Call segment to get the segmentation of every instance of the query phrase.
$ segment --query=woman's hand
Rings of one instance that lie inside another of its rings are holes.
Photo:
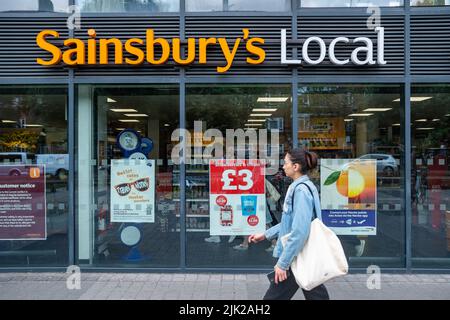
[[[263,234],[265,233],[260,233],[262,234],[258,234],[250,235],[248,239],[249,243],[257,243],[266,239],[265,235]]]
[[[286,280],[287,278],[287,271],[282,269],[277,266],[274,267],[275,272],[275,276],[274,281],[275,279],[275,284],[278,284],[278,282],[281,282]]]

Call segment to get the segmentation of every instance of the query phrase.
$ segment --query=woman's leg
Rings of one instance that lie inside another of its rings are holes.
[[[271,282],[270,286],[265,295],[263,300],[290,300],[294,296],[297,291],[299,287],[295,280],[295,279],[290,270],[288,276],[286,280],[278,283],[278,284]]]
[[[325,286],[323,284],[309,291],[304,290],[302,289],[304,295],[306,300],[330,300],[329,295]]]

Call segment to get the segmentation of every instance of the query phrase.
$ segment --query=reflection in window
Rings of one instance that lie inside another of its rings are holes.
[[[412,87],[411,103],[412,165],[412,231],[413,265],[423,267],[450,267],[450,259],[441,259],[450,257],[450,86],[434,84],[431,85],[416,85]]]
[[[0,210],[0,266],[55,265],[65,265],[68,260],[68,248],[67,227],[69,207],[68,179],[69,165],[67,121],[67,89],[59,87],[0,87],[0,184],[16,182],[21,183],[35,182],[46,186],[42,189],[22,189],[18,192],[13,189],[2,189],[0,196],[0,206],[7,205]],[[12,220],[17,229],[8,228],[11,217],[26,217],[30,223],[25,225],[15,218]],[[14,206],[20,206],[20,212],[9,205],[7,201],[14,201]],[[19,192],[27,192],[27,196],[23,197]],[[45,170],[45,175],[40,174],[41,169]]]
[[[179,11],[179,0],[77,0],[76,2],[81,8],[81,12],[142,12],[175,12]]]
[[[289,11],[291,0],[281,0],[277,1],[269,0],[227,0],[229,1],[221,0],[186,0],[186,11],[190,12],[197,11],[197,12],[202,11],[270,11],[274,12],[281,11]]]
[[[342,184],[344,180],[335,183],[338,194],[331,196],[329,190],[321,201],[332,198],[329,209],[338,209],[335,205],[340,200],[339,205],[353,206],[353,204],[376,205],[376,235],[351,235],[348,230],[340,229],[340,236],[351,266],[365,266],[367,261],[361,259],[377,259],[377,265],[402,266],[404,254],[403,244],[404,216],[403,206],[404,188],[404,172],[402,124],[403,108],[399,102],[401,87],[397,85],[300,85],[298,91],[298,140],[300,145],[318,154],[322,165],[328,170],[327,166],[339,164],[340,159],[371,160],[376,162],[376,181],[373,186],[376,191],[376,198],[365,202],[350,196],[351,190],[350,185]],[[322,184],[319,165],[319,171],[310,175],[318,187]],[[350,171],[348,181],[358,181],[358,174],[352,178]],[[365,178],[365,185],[370,185]],[[367,198],[370,194],[362,195]]]
[[[301,7],[312,7],[310,8],[318,7],[367,7],[372,6],[393,7],[403,6],[403,0],[372,0],[374,1],[366,0],[301,0]]]
[[[411,6],[441,6],[450,5],[450,1],[448,0],[411,0]]]
[[[222,11],[223,9],[223,0],[186,0],[186,11],[189,12],[214,11]]]
[[[290,10],[290,0],[279,0],[275,1],[271,0],[228,0],[228,11],[242,11],[244,10],[249,11],[286,11]]]
[[[67,12],[68,5],[69,1],[67,0],[23,0],[19,1],[13,0],[2,0],[0,3],[0,12],[11,11],[38,11],[63,12]]]

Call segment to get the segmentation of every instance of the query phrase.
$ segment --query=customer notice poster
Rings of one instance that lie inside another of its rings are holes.
[[[376,235],[377,227],[377,187],[376,160],[340,159],[321,159],[320,168],[322,221],[338,235]]]
[[[248,235],[265,231],[265,212],[266,208],[265,187],[265,167],[263,162],[259,160],[236,160],[211,160],[209,165],[210,173],[210,235]]]
[[[111,222],[142,223],[153,223],[155,220],[155,160],[134,160],[122,159],[120,160],[112,160],[111,167]]]
[[[46,240],[47,236],[46,221],[46,186],[45,165],[0,165],[0,240]]]

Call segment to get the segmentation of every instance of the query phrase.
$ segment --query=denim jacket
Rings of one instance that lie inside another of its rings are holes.
[[[278,237],[276,246],[273,252],[273,256],[278,259],[277,266],[284,270],[288,270],[294,258],[302,249],[309,235],[311,221],[313,214],[313,200],[317,216],[320,220],[321,215],[319,195],[315,186],[308,176],[304,175],[294,181],[289,187],[287,191],[283,207],[282,219],[280,223],[265,231],[266,240],[271,240]],[[291,233],[284,248],[283,247],[280,238],[289,233]],[[310,192],[307,187],[303,185],[298,185],[301,183],[307,183],[314,195],[313,199]],[[295,199],[294,206],[292,206],[292,197],[295,188]]]

